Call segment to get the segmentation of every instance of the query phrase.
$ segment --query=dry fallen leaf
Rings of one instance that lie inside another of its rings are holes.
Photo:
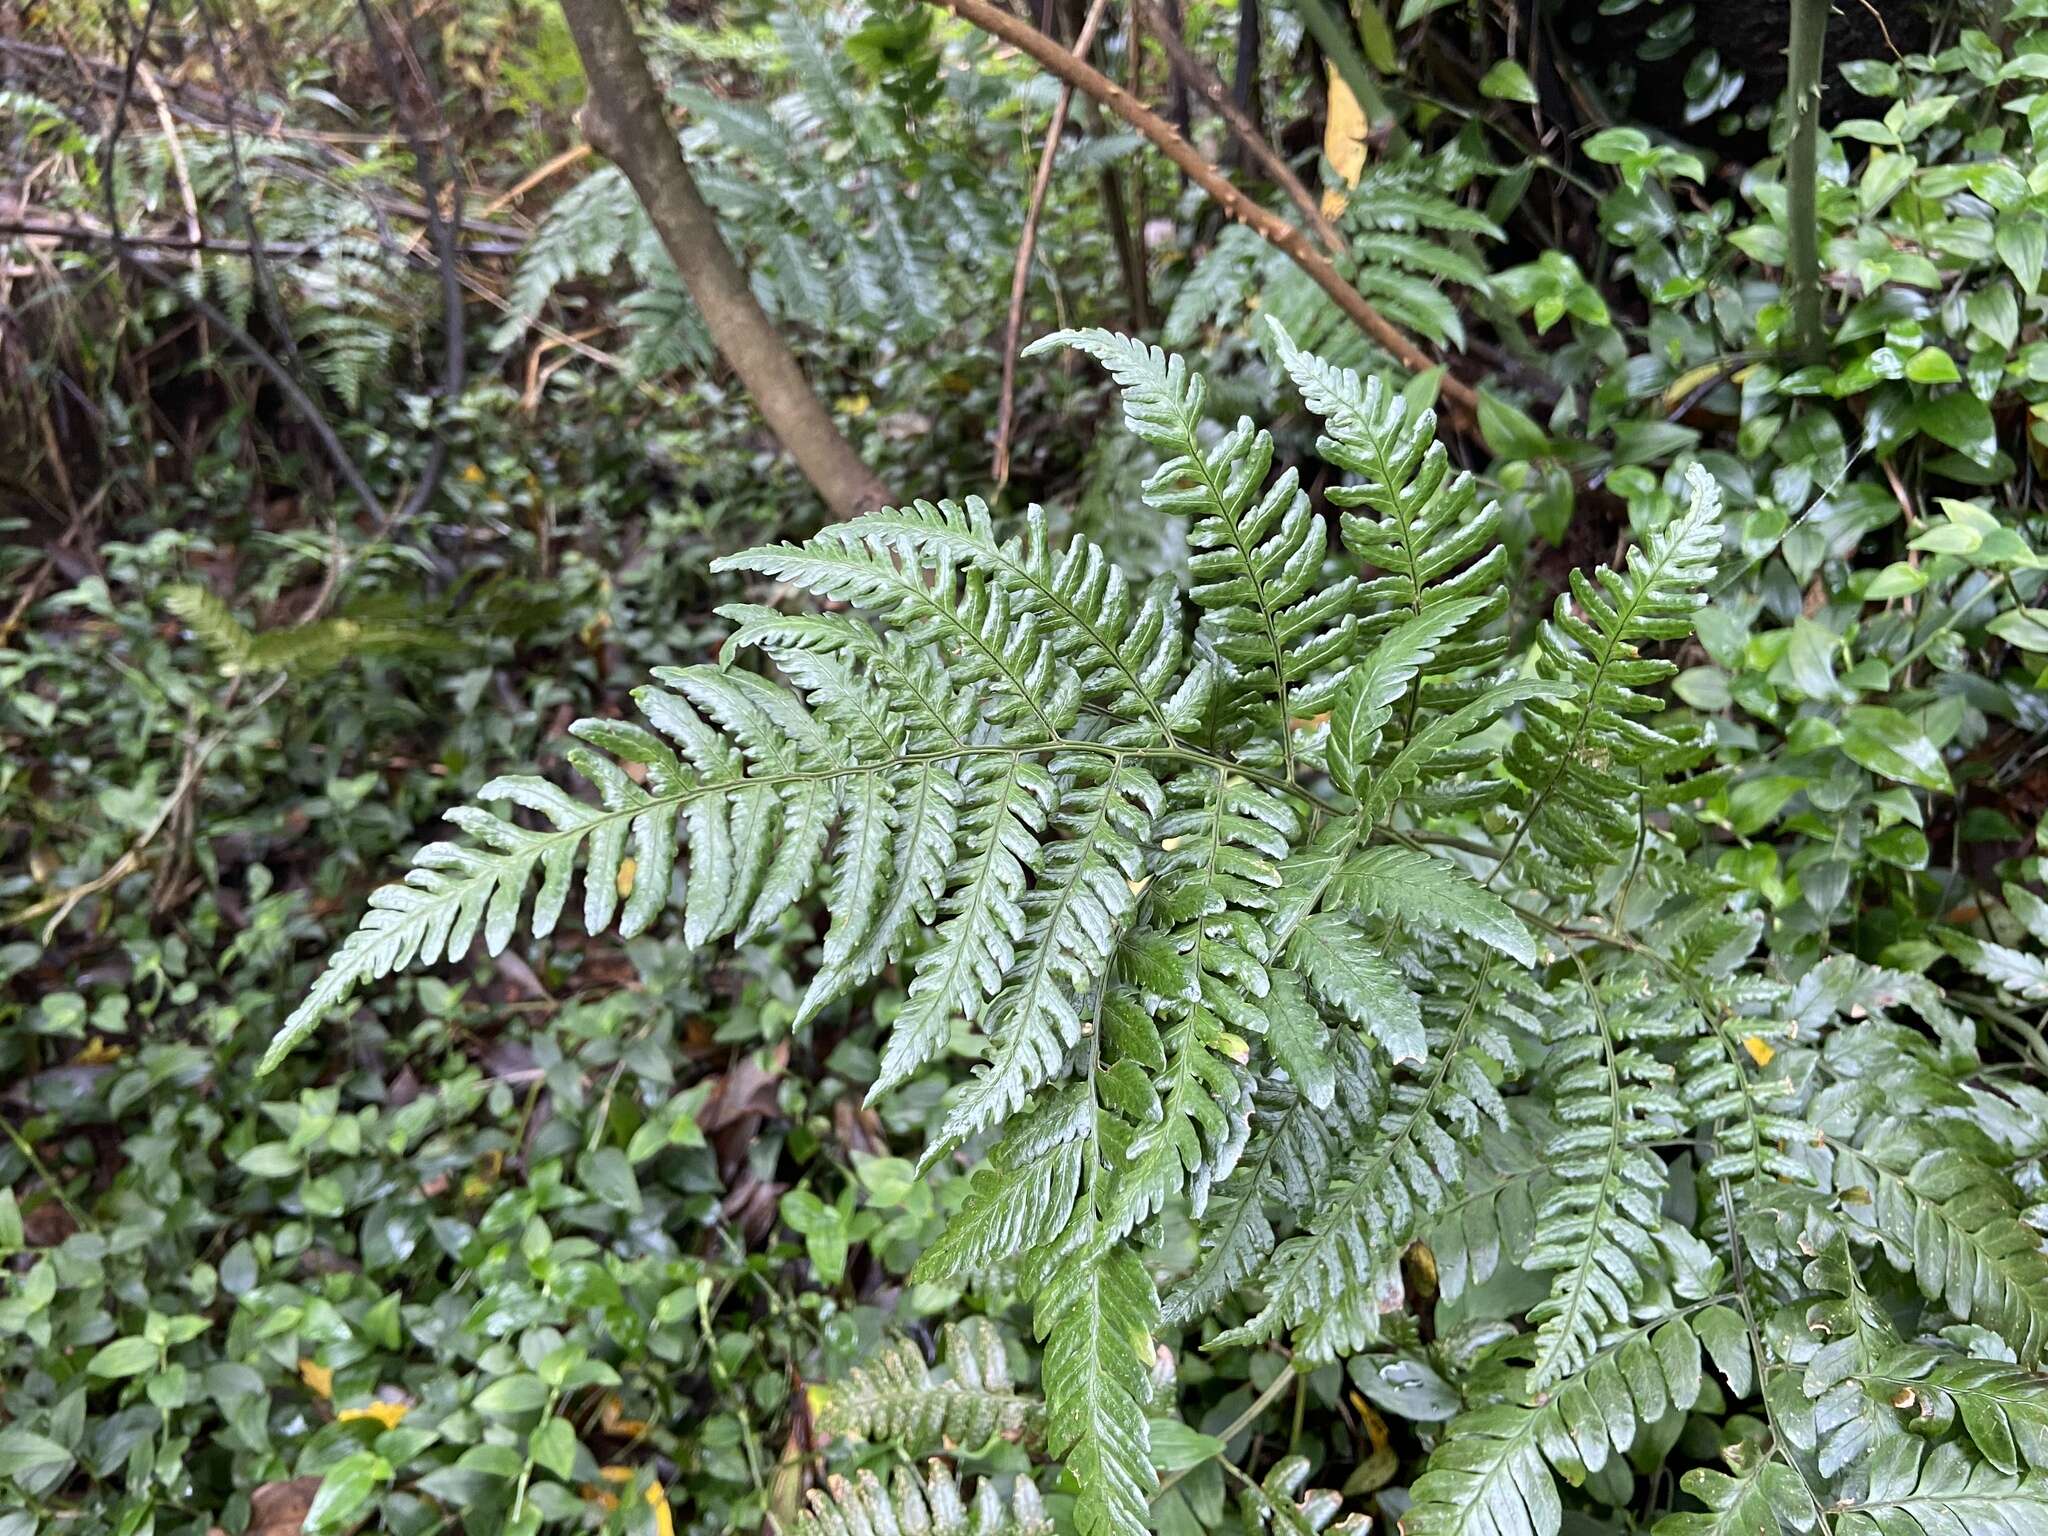
[[[322,1480],[319,1476],[305,1476],[286,1481],[261,1484],[252,1491],[250,1524],[243,1536],[299,1536]]]
[[[633,1439],[644,1435],[648,1428],[647,1421],[625,1417],[621,1400],[615,1393],[606,1397],[601,1406],[597,1425],[606,1436],[622,1439]]]

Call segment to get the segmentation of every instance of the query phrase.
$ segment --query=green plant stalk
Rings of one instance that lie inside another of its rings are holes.
[[[1788,60],[1788,86],[1792,109],[1792,125],[1786,151],[1787,221],[1788,240],[1787,283],[1792,312],[1790,348],[1805,359],[1817,354],[1823,334],[1818,242],[1817,169],[1821,84],[1829,0],[1792,0]]]

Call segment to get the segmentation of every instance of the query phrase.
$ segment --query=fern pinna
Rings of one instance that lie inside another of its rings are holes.
[[[1212,422],[1204,380],[1180,359],[1105,331],[1048,337],[1101,361],[1122,389],[1128,428],[1158,459],[1143,497],[1188,525],[1188,582],[1135,583],[1085,539],[1057,546],[1037,510],[1012,533],[979,501],[909,504],[719,562],[830,604],[816,613],[736,604],[719,664],[663,669],[635,696],[643,721],[581,720],[567,758],[588,794],[533,775],[497,779],[451,817],[467,839],[424,846],[403,883],[385,887],[271,1046],[269,1067],[366,980],[554,929],[580,880],[584,928],[636,935],[677,905],[688,945],[748,940],[818,901],[827,915],[799,1021],[839,1005],[892,968],[904,979],[871,1096],[971,1055],[933,1111],[923,1161],[968,1160],[966,1195],[915,1271],[933,1283],[1005,1276],[1042,1341],[1042,1401],[1016,1392],[992,1330],[954,1336],[942,1377],[900,1343],[837,1389],[825,1424],[917,1454],[1000,1436],[1064,1464],[1082,1536],[1145,1531],[1163,1504],[1151,1428],[1174,1411],[1161,1362],[1176,1345],[1222,1355],[1289,1339],[1297,1365],[1410,1346],[1409,1274],[1441,1272],[1447,1301],[1513,1269],[1537,1282],[1458,1368],[1455,1403],[1403,1518],[1410,1536],[1556,1536],[1568,1498],[1631,1508],[1632,1458],[1669,1447],[1694,1404],[1765,1394],[1755,1431],[1685,1485],[1704,1513],[1668,1516],[1668,1532],[1952,1529],[1911,1513],[1946,1496],[2033,1497],[2045,1399],[2032,1370],[2048,1332],[2048,1266],[2022,1225],[2022,1192],[1954,1116],[1886,1134],[1878,1085],[1913,1078],[1917,1104],[1969,1102],[1963,1040],[1928,986],[1841,957],[1789,978],[1752,959],[1762,929],[1675,835],[1685,768],[1702,750],[1657,692],[1714,569],[1722,538],[1717,487],[1695,468],[1687,506],[1616,569],[1578,575],[1518,658],[1493,506],[1396,391],[1304,352],[1275,324],[1275,354],[1322,430],[1339,538],[1252,422]],[[1811,1254],[1832,1241],[1898,1268],[1897,1301],[2003,1342],[2017,1368],[1987,1373],[1954,1338],[1898,1340],[1851,1382],[1859,1425],[1908,1390],[1939,1444],[1907,1436],[1884,1471],[1844,1483],[1807,1402],[1778,1389],[1807,1368],[1780,1320],[1815,1304]],[[1048,1517],[1029,1485],[974,1501],[945,1474],[818,1494],[808,1529],[1039,1529]],[[1319,1530],[1339,1509],[1284,1462],[1243,1495],[1249,1526]]]

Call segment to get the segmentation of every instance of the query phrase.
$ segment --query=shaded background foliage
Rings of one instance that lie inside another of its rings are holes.
[[[894,989],[791,1030],[820,926],[810,912],[736,954],[557,937],[488,968],[456,967],[382,988],[275,1078],[251,1077],[262,1044],[382,872],[504,765],[541,760],[574,717],[617,714],[649,666],[707,660],[727,628],[714,606],[765,592],[708,574],[716,554],[816,527],[824,515],[731,384],[618,174],[575,152],[581,70],[558,12],[526,2],[377,12],[382,61],[355,7],[25,7],[0,32],[7,179],[0,191],[0,507],[7,523],[0,783],[0,1174],[0,1530],[443,1529],[453,1513],[631,1530],[787,1528],[826,1472],[945,1450],[957,1473],[1023,1474],[1035,1466],[1035,1361],[1005,1289],[908,1280],[965,1181],[911,1170],[957,1060],[864,1109]],[[2021,1203],[2039,1199],[2042,965],[2036,829],[2048,800],[2040,591],[2043,205],[2034,6],[1843,9],[1831,29],[1820,219],[1832,331],[1822,361],[1780,362],[1788,210],[1774,127],[1786,6],[1354,6],[1358,58],[1389,104],[1356,179],[1320,155],[1336,92],[1302,6],[1188,6],[1189,42],[1226,79],[1249,56],[1267,131],[1335,210],[1347,276],[1485,396],[1451,449],[1501,494],[1517,650],[1574,571],[1669,523],[1692,461],[1727,487],[1734,546],[1673,692],[1711,730],[1708,779],[1680,829],[1795,971],[1844,955],[1951,983],[1968,1032],[1847,1063],[1944,1116]],[[729,4],[650,13],[646,37],[725,233],[843,429],[889,485],[917,495],[985,485],[1008,279],[1053,83],[925,7]],[[1391,1521],[1445,1421],[1497,1389],[1487,1349],[1542,1292],[1520,1283],[1541,1161],[1522,1122],[1419,1252],[1387,1349],[1291,1377],[1278,1350],[1179,1351],[1183,1420],[1157,1436],[1162,1529],[1216,1528],[1235,1499],[1220,1451],[1264,1490],[1228,1518],[1314,1529],[1337,1513],[1304,1477]],[[1320,293],[1101,115],[1084,111],[1058,158],[1028,298],[1026,337],[1066,324],[1130,328],[1206,357],[1217,424],[1257,413],[1294,463],[1316,435],[1276,368],[1263,314],[1345,363],[1386,365]],[[1016,465],[998,512],[1037,500],[1141,570],[1180,570],[1185,540],[1136,496],[1149,460],[1111,432],[1108,388],[1079,367],[1021,370]],[[1717,1385],[1628,1470],[1619,1457],[1570,1497],[1578,1530],[1706,1530],[1773,1476]],[[1837,1381],[1925,1379],[1913,1329],[1995,1370],[1996,1337],[1818,1256],[1812,1286],[1880,1351],[1878,1313],[1904,1319],[1902,1357]],[[2000,1451],[1951,1382],[1890,1416],[1809,1387],[1877,1446],[1910,1421],[2016,1475],[2041,1459],[2035,1406]],[[976,1388],[951,1424],[892,1421],[851,1372],[886,1359]],[[1097,62],[1171,110],[1166,61],[1105,26]],[[252,362],[221,321],[247,332],[317,409]],[[366,506],[318,437],[323,421],[362,475]],[[467,366],[449,374],[449,271]],[[151,274],[110,258],[110,214]]]

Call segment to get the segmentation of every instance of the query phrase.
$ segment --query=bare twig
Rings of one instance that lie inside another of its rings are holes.
[[[589,143],[579,143],[561,152],[519,180],[515,185],[486,204],[480,211],[480,217],[487,217],[519,201],[527,192],[590,155],[592,151]]]
[[[219,238],[203,233],[197,240],[187,236],[141,232],[130,229],[123,232],[123,241],[130,246],[179,253],[199,253],[253,259],[257,248],[251,241]],[[111,233],[101,225],[84,220],[62,221],[26,217],[0,221],[0,235],[50,239],[69,244],[93,245],[111,242]],[[332,246],[332,240],[266,243],[260,248],[266,261],[318,258]],[[499,258],[518,255],[526,248],[523,241],[473,241],[464,245],[460,253],[465,258]],[[430,259],[414,258],[415,264],[434,266]]]
[[[231,76],[212,13],[211,0],[202,0],[198,8],[216,76],[219,80],[227,109],[222,124],[226,140],[234,199],[247,235],[252,280],[257,299],[287,359],[297,364],[296,344],[268,258],[248,186],[236,123],[238,112]]]
[[[358,8],[398,123],[410,149],[419,175],[428,229],[435,246],[441,281],[444,316],[443,378],[439,389],[442,412],[450,410],[463,391],[466,375],[466,338],[461,278],[458,263],[463,203],[459,175],[450,152],[451,193],[449,214],[444,218],[440,210],[439,146],[430,151],[415,126],[406,102],[405,84],[368,0],[358,0]],[[391,523],[408,521],[422,511],[435,493],[446,467],[448,448],[445,433],[436,430],[422,475],[403,505],[387,517],[385,532]],[[395,0],[406,23],[400,29],[401,39],[409,33],[410,18],[402,0]],[[448,139],[444,123],[441,141]]]
[[[1308,189],[1234,100],[1224,82],[1192,55],[1168,17],[1153,0],[1133,0],[1143,26],[1153,33],[1180,75],[1218,114],[1246,156],[1288,197],[1326,248],[1334,255],[1346,254],[1346,244]]]
[[[1047,199],[1050,182],[1075,92],[1073,84],[1063,83],[1057,96],[1027,206],[1014,263],[1002,355],[1002,373],[992,475],[998,486],[1008,484],[1011,440],[1014,421],[1015,371],[1030,271],[1036,247],[1037,228]],[[1106,7],[1106,0],[1093,0],[1073,48],[1074,57],[1085,59]]]
[[[927,0],[1026,54],[1046,70],[1102,104],[1145,136],[1232,218],[1246,225],[1292,260],[1363,331],[1405,367],[1419,373],[1436,368],[1435,362],[1409,337],[1389,321],[1344,279],[1327,256],[1300,230],[1244,194],[1175,129],[1122,88],[1036,30],[986,0]],[[1477,396],[1472,387],[1445,371],[1440,389],[1462,426],[1476,420]]]

